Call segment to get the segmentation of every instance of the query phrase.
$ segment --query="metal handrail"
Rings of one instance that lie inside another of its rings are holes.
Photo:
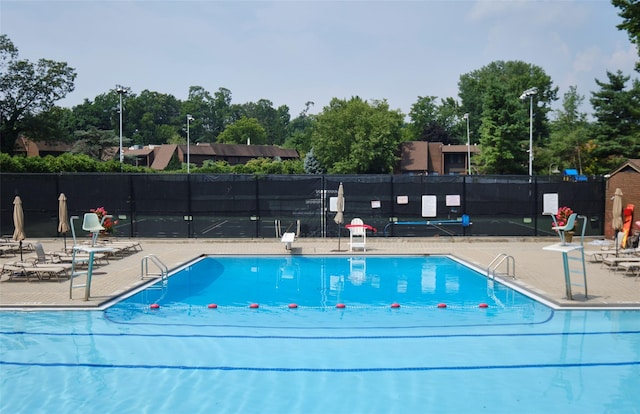
[[[141,263],[141,279],[152,277],[156,278],[160,277],[164,283],[168,280],[168,268],[156,255],[150,254],[142,258]],[[150,273],[149,270],[149,260],[159,268],[160,272],[159,272]]]
[[[487,268],[487,275],[493,279],[495,279],[497,269],[499,268],[502,263],[506,261],[507,269],[506,276],[516,279],[515,272],[515,261],[514,257],[505,253],[501,253],[493,259]],[[514,272],[511,275],[511,270]]]

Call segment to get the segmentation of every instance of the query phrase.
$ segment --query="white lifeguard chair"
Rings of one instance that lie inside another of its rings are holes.
[[[353,251],[355,249],[361,249],[366,252],[366,228],[362,219],[358,218],[351,219],[351,226],[349,226],[350,236],[350,251]]]

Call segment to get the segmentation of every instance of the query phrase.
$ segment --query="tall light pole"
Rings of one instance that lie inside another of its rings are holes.
[[[463,117],[466,121],[467,131],[467,154],[468,158],[467,159],[467,166],[468,164],[467,171],[467,175],[471,175],[471,169],[470,148],[470,140],[469,119],[469,113],[465,113]]]
[[[129,88],[121,85],[116,85],[116,89],[115,89],[119,96],[119,160],[122,168],[124,158],[123,149],[123,104],[122,99],[123,101],[123,95],[125,95],[129,92]]]
[[[533,96],[537,94],[538,90],[535,86],[524,91],[520,97],[521,101],[529,97],[530,99],[530,127],[529,150],[529,176],[531,177],[533,174],[533,161],[534,157],[533,152]]]
[[[186,115],[187,133],[187,172],[189,175],[190,171],[190,122],[194,120],[194,118],[189,114]]]

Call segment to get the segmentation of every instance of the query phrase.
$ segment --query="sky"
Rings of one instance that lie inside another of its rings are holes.
[[[573,84],[586,101],[582,112],[592,113],[589,98],[598,88],[594,79],[607,81],[606,72],[619,70],[635,79],[639,74],[633,70],[639,54],[625,31],[618,30],[618,10],[607,0],[558,0],[536,1],[519,0],[443,1],[428,0],[312,1],[171,0],[161,1],[64,1],[0,0],[0,32],[7,35],[19,50],[19,57],[34,62],[41,58],[62,61],[76,69],[75,90],[56,104],[70,108],[114,89],[116,84],[130,87],[135,95],[145,90],[169,94],[186,101],[190,86],[199,86],[213,94],[221,87],[231,91],[232,103],[241,104],[267,98],[275,106],[288,105],[292,119],[304,109],[306,102],[314,102],[309,113],[320,113],[332,98],[347,99],[356,96],[369,101],[386,99],[391,109],[399,109],[406,115],[419,97],[458,98],[458,78],[497,60],[518,60],[541,67],[559,89],[559,99]]]

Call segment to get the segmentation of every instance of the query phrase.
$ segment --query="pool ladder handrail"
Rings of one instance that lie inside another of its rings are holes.
[[[141,279],[150,278],[160,278],[165,284],[168,280],[168,268],[155,254],[150,254],[143,257],[141,261]],[[149,272],[149,261],[153,262],[159,270],[159,272]]]
[[[487,276],[495,280],[496,273],[501,264],[506,261],[507,270],[504,276],[509,277],[516,279],[515,272],[515,261],[514,257],[505,253],[501,253],[494,258],[489,265],[487,269]]]

